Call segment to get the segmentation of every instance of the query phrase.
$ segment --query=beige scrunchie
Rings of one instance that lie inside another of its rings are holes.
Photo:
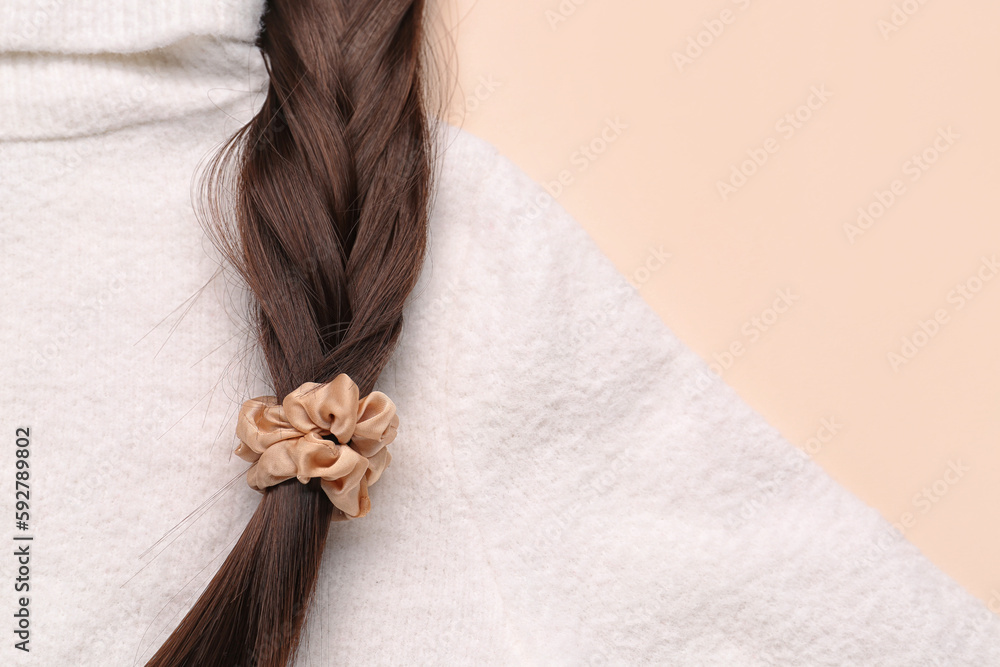
[[[321,486],[334,505],[343,512],[343,517],[335,513],[334,521],[364,516],[370,509],[368,487],[377,481],[392,459],[385,446],[395,438],[399,420],[393,403],[385,394],[375,391],[359,401],[359,387],[345,374],[340,374],[328,384],[306,383],[290,393],[279,405],[275,396],[259,397],[246,401],[241,408],[236,431],[241,442],[234,453],[253,464],[247,472],[248,485],[259,491],[294,477],[303,483],[317,477],[322,479]],[[335,435],[337,442],[324,439],[327,434]]]

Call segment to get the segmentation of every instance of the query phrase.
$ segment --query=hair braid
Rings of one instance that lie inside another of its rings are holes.
[[[328,382],[341,372],[350,375],[363,394],[370,392],[392,352],[400,332],[404,302],[419,276],[424,251],[431,168],[421,60],[423,5],[422,0],[270,0],[258,45],[264,53],[270,83],[261,110],[216,156],[204,184],[215,220],[232,219],[233,225],[219,225],[216,239],[254,295],[258,338],[277,396],[282,397],[306,381]],[[260,504],[233,551],[188,614],[148,665],[286,665],[293,659],[334,509],[315,481],[305,486],[294,479],[266,489]],[[221,195],[231,190],[233,211],[225,212]]]

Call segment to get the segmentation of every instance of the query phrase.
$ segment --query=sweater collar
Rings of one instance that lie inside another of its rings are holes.
[[[254,44],[263,10],[263,0],[4,0],[0,5],[0,108],[5,111],[0,127],[0,140],[39,140],[88,135],[134,125],[182,116],[217,107],[229,113],[243,113],[266,81],[262,60]]]

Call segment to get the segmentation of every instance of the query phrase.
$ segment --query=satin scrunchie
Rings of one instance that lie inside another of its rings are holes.
[[[395,438],[399,420],[393,402],[383,393],[376,391],[359,400],[359,387],[345,374],[340,374],[327,384],[306,383],[287,395],[280,405],[273,395],[246,400],[241,409],[236,430],[241,442],[234,453],[252,464],[247,474],[248,485],[259,491],[294,477],[304,484],[313,478],[322,478],[321,486],[331,501],[344,515],[335,515],[334,521],[363,517],[370,509],[368,487],[377,481],[392,459],[385,446]],[[336,438],[336,442],[323,438],[330,433]]]

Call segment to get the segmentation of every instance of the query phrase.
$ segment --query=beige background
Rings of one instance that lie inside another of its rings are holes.
[[[718,0],[675,2],[631,0],[453,0],[440,6],[450,36],[437,49],[458,66],[451,121],[490,141],[550,191],[576,217],[670,327],[792,442],[807,450],[831,475],[890,520],[943,570],[1000,612],[1000,475],[998,391],[1000,387],[1000,279],[992,280],[1000,250],[997,214],[1000,6],[990,1],[846,0],[807,3]],[[871,212],[859,225],[859,207]]]

